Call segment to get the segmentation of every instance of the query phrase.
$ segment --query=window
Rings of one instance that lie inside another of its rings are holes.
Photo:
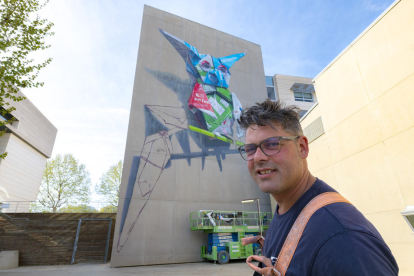
[[[300,110],[299,113],[300,118],[304,116],[308,111],[309,110]]]
[[[401,212],[401,213],[405,219],[412,231],[414,232],[414,206],[407,206],[405,210]]]
[[[265,76],[267,89],[267,94],[269,99],[273,101],[277,100],[276,99],[275,87],[274,86],[273,77],[269,76]]]
[[[274,86],[273,77],[269,76],[265,76],[266,81],[266,85],[269,86]]]
[[[291,88],[294,94],[294,97],[295,101],[309,102],[313,102],[314,101],[313,98],[314,86],[311,84],[295,83]]]
[[[9,120],[14,116],[10,116],[12,115],[7,113],[3,115],[4,109],[1,105],[0,107],[0,119],[1,121],[5,121]]]
[[[314,102],[313,101],[312,93],[310,92],[311,93],[303,92],[294,92],[295,101]]]
[[[11,126],[12,124],[16,129],[19,121],[15,118],[9,113],[3,114],[3,113],[5,109],[1,106],[0,107],[0,121],[7,121],[12,120]],[[1,126],[0,129],[0,130],[4,130],[5,126]]]

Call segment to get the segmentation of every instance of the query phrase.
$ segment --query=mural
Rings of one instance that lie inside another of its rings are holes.
[[[179,38],[159,29],[161,33],[173,46],[183,59],[186,65],[186,71],[191,79],[183,80],[173,74],[146,69],[147,73],[158,80],[176,94],[182,106],[178,107],[172,106],[144,105],[145,123],[145,139],[139,156],[134,156],[133,158],[122,211],[117,249],[118,253],[122,250],[147,203],[164,170],[169,168],[174,160],[185,159],[190,167],[192,158],[202,158],[202,168],[203,170],[206,156],[215,156],[221,172],[222,166],[221,160],[225,159],[227,154],[238,154],[237,149],[230,149],[230,144],[243,145],[232,136],[242,137],[244,133],[240,128],[237,121],[242,111],[242,106],[236,95],[228,90],[231,75],[229,69],[246,54],[241,53],[219,58],[214,57],[208,54],[199,54],[197,49]],[[134,190],[143,200],[138,213],[130,214],[128,212]],[[174,134],[181,148],[182,153],[174,153],[172,138]],[[190,146],[190,137],[200,149],[196,152],[192,152]],[[133,220],[128,230],[124,233],[124,226],[127,219]],[[234,125],[236,125],[236,133],[233,133]]]

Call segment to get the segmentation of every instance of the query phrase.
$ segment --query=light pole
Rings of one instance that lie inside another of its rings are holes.
[[[261,236],[263,236],[262,233],[262,229],[260,215],[260,199],[258,198],[254,198],[252,199],[248,199],[242,200],[242,203],[253,203],[256,199],[257,203],[258,215],[259,227]]]

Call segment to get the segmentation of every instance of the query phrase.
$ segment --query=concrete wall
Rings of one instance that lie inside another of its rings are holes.
[[[247,164],[239,155],[235,146],[216,140],[211,140],[206,136],[187,130],[173,132],[175,125],[191,124],[197,126],[197,122],[187,107],[187,102],[192,89],[183,59],[159,31],[160,28],[196,47],[199,53],[220,57],[238,53],[247,53],[244,57],[233,65],[230,70],[231,76],[229,91],[236,93],[243,106],[249,105],[267,98],[262,57],[260,46],[255,44],[151,7],[145,5],[142,25],[126,148],[112,259],[111,267],[200,261],[200,246],[207,243],[207,237],[200,232],[190,231],[190,213],[199,210],[256,210],[255,204],[241,204],[242,199],[260,197],[263,211],[270,211],[270,203],[269,196],[260,192],[247,171]],[[133,192],[129,208],[125,204],[129,177],[133,180]],[[142,158],[137,171],[131,171],[133,156]],[[122,234],[120,230],[123,213],[125,217]],[[153,129],[159,129],[157,133],[149,135]],[[151,162],[145,162],[145,158],[150,155]],[[144,105],[148,105],[150,110],[145,111]],[[157,161],[163,165],[154,166]]]
[[[273,79],[275,86],[277,98],[278,99],[284,102],[288,105],[296,105],[302,109],[300,110],[309,110],[310,108],[317,100],[315,92],[312,93],[313,97],[313,102],[309,102],[295,101],[294,94],[292,90],[291,91],[292,86],[296,83],[308,84],[313,85],[312,79],[304,77],[292,76],[276,74]]]
[[[19,102],[14,102],[10,103],[17,108],[11,113],[17,120],[11,125],[6,125],[7,133],[0,138],[0,153],[8,152],[7,158],[0,161],[0,202],[11,202],[11,210],[3,209],[4,212],[28,211],[29,207],[28,201],[34,201],[36,200],[47,158],[51,156],[57,132],[57,130],[39,110],[27,99]],[[26,201],[26,203],[20,203],[16,210],[16,201]],[[25,96],[19,91],[18,96]]]
[[[414,132],[414,34],[412,30],[414,25],[414,0],[398,1],[358,38],[314,80],[318,97],[318,106],[301,122],[304,129],[321,116],[325,133],[310,144],[309,166],[312,173],[324,180],[336,189],[355,205],[377,228],[391,249],[400,267],[400,275],[412,275],[414,268],[414,234],[400,212],[408,206],[414,205],[414,189],[412,171],[414,164],[414,146],[412,139]]]

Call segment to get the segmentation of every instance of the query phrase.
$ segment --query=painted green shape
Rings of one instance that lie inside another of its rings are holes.
[[[226,98],[229,102],[232,102],[232,98],[231,94],[228,90],[228,89],[220,87],[216,87],[216,90],[220,93],[222,97]]]
[[[226,137],[222,136],[221,137],[211,132],[191,125],[189,125],[189,129],[196,132],[203,134],[210,137],[215,138],[222,141],[230,143],[234,143],[234,142],[234,141]],[[239,146],[243,146],[244,144],[244,143],[237,141],[235,143]]]
[[[204,112],[203,114],[207,127],[208,131],[214,132],[225,120],[229,120],[233,119],[233,105],[231,101],[229,101],[219,93],[215,92],[207,94],[207,97],[213,109],[217,119],[212,117]],[[219,133],[223,133],[221,130]]]

